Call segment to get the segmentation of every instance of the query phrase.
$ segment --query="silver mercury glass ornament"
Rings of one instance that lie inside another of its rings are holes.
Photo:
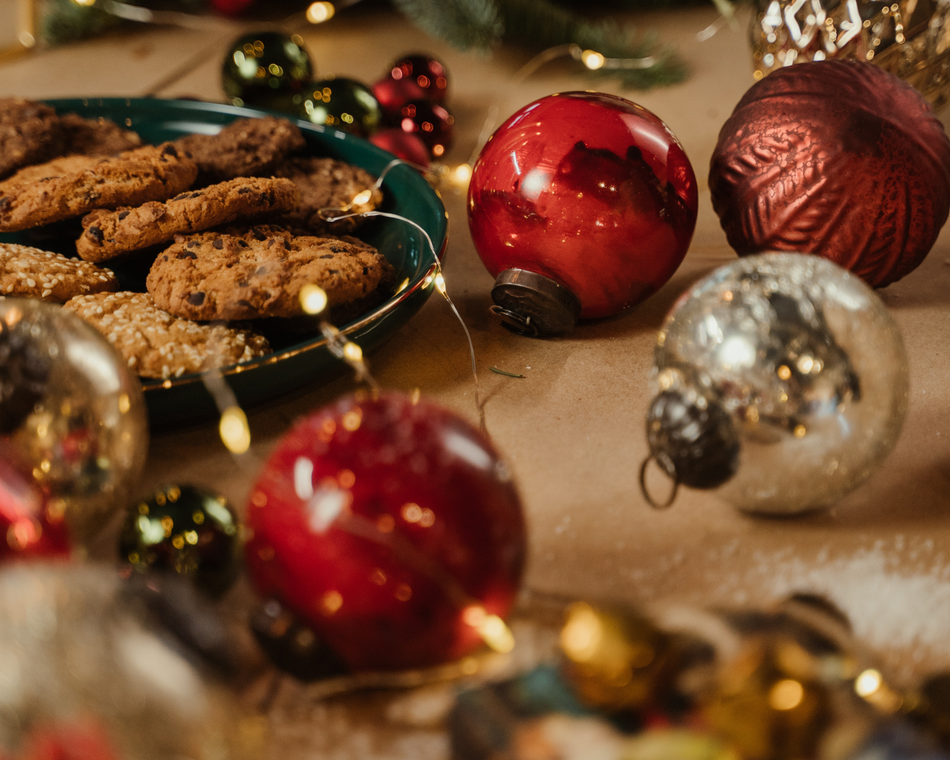
[[[792,514],[829,506],[866,481],[896,444],[906,413],[908,389],[907,359],[898,327],[877,295],[857,277],[821,257],[795,253],[766,253],[740,259],[713,272],[680,298],[660,331],[655,349],[654,396],[648,415],[647,432],[650,454],[639,472],[644,496],[654,506],[670,506],[680,485],[713,491],[741,510],[755,513]],[[651,495],[645,471],[653,461],[675,482],[668,499],[659,501]]]

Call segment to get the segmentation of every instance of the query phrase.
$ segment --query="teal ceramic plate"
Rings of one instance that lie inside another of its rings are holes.
[[[432,292],[436,259],[422,231],[400,220],[380,217],[369,219],[358,235],[381,251],[395,268],[403,288],[386,302],[351,323],[337,327],[367,353],[382,344],[415,314]],[[248,406],[293,390],[327,381],[347,369],[328,350],[326,340],[319,334],[288,334],[264,328],[275,352],[264,358],[224,368],[222,372],[240,404]],[[203,102],[125,98],[121,99],[68,99],[47,101],[60,113],[75,112],[87,118],[105,117],[138,132],[145,142],[158,143],[192,133],[216,133],[222,126],[238,118],[267,115],[257,110]],[[408,218],[425,230],[440,258],[446,244],[447,218],[441,199],[416,170],[399,164],[386,173],[382,187],[385,200],[379,210]],[[169,381],[143,380],[143,388],[153,426],[175,426],[213,418],[218,412],[200,374],[190,374]],[[308,144],[306,150],[314,155],[328,156],[360,166],[378,177],[393,156],[350,134],[298,121]],[[122,288],[144,291],[149,262],[114,267]],[[32,232],[0,236],[0,240],[48,247],[74,256],[73,239],[37,241]]]

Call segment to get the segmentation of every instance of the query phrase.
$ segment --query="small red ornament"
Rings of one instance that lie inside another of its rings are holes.
[[[477,623],[487,615],[505,616],[512,606],[522,574],[526,550],[525,526],[520,502],[506,467],[485,437],[460,418],[432,404],[388,392],[375,399],[348,396],[302,420],[279,443],[251,494],[246,523],[251,536],[246,545],[246,563],[260,593],[286,606],[354,670],[395,669],[433,665],[461,657],[480,645]]]
[[[71,549],[71,542],[62,509],[58,509],[38,486],[9,444],[1,443],[0,448],[0,563],[23,558],[69,557]]]
[[[884,287],[915,269],[927,255],[950,211],[950,142],[928,103],[912,86],[874,65],[859,62],[830,60],[798,64],[776,71],[749,88],[723,127],[711,161],[709,181],[713,204],[729,242],[740,255],[775,250],[818,254],[852,271],[874,287]]]
[[[224,15],[233,17],[240,16],[254,4],[254,0],[210,0],[211,6],[218,12]]]
[[[415,135],[421,139],[435,158],[441,158],[452,144],[454,118],[448,110],[443,106],[425,101],[414,101],[404,105],[394,119],[397,126],[406,133]]]
[[[377,132],[369,138],[370,142],[379,147],[392,153],[397,157],[426,168],[429,166],[431,158],[428,148],[424,142],[417,136],[397,128],[387,128]]]
[[[610,94],[570,92],[545,97],[517,111],[496,131],[481,152],[473,171],[468,197],[468,220],[475,247],[488,270],[497,277],[493,297],[500,308],[520,325],[516,331],[532,334],[557,334],[572,330],[578,318],[606,317],[642,301],[661,287],[672,275],[684,257],[695,227],[698,203],[696,180],[689,160],[673,134],[659,118],[640,106]]]
[[[373,93],[384,109],[390,113],[397,113],[409,101],[425,100],[435,103],[443,103],[447,97],[448,85],[448,73],[444,65],[436,59],[423,54],[412,54],[403,57],[391,65],[389,74],[373,85]]]

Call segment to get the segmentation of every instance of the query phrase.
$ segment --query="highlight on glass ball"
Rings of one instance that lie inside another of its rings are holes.
[[[545,97],[518,110],[492,136],[482,150],[473,171],[468,194],[468,222],[477,253],[496,281],[492,294],[498,312],[509,320],[505,325],[526,335],[545,336],[571,332],[578,320],[611,316],[642,302],[667,282],[684,258],[695,227],[698,203],[696,177],[684,150],[666,124],[642,106],[612,95],[589,92],[569,92]]]
[[[745,258],[716,270],[681,297],[666,320],[656,341],[653,383],[655,395],[648,413],[647,432],[650,454],[640,471],[645,498],[655,506],[667,506],[675,499],[677,485],[710,491],[744,511],[755,513],[792,514],[831,506],[866,481],[895,446],[906,414],[909,382],[907,360],[899,328],[877,295],[857,277],[821,257],[800,254],[770,253]],[[652,461],[674,482],[668,498],[659,498],[656,479],[647,472]]]
[[[851,61],[830,60],[792,65],[770,74],[749,89],[722,128],[710,165],[709,184],[714,207],[730,244],[740,256],[775,250],[814,253],[849,269],[873,287],[883,287],[906,276],[922,263],[950,214],[950,140],[929,104],[912,86],[874,65]]]
[[[30,299],[7,299],[0,303],[0,435],[5,436],[13,454],[33,478],[47,503],[46,517],[64,516],[71,538],[80,544],[91,538],[116,509],[124,506],[144,465],[148,444],[148,426],[141,386],[117,352],[100,333],[79,318],[57,306]]]
[[[259,106],[296,114],[302,106],[304,96],[315,70],[301,37],[277,32],[259,32],[241,36],[231,44],[222,64],[222,86],[229,102],[237,106]]]
[[[363,137],[371,136],[380,126],[383,116],[381,107],[367,86],[355,80],[342,77],[335,77],[317,81],[311,84],[301,106],[300,116],[315,124],[328,126]]]
[[[376,398],[347,396],[300,421],[279,443],[250,494],[246,520],[249,536],[245,549],[246,566],[262,598],[275,600],[305,625],[353,671],[391,670],[432,666],[456,660],[487,645],[498,651],[510,651],[514,641],[504,621],[517,595],[526,555],[525,522],[510,472],[485,436],[459,417],[435,405],[386,392]]]
[[[223,496],[205,488],[185,484],[163,486],[148,498],[140,500],[128,510],[119,539],[119,556],[138,572],[172,572],[193,582],[197,588],[211,596],[219,596],[229,589],[240,573],[240,547],[238,519]]]

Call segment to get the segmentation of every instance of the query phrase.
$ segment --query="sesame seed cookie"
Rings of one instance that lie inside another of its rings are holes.
[[[304,148],[305,140],[299,128],[289,120],[273,117],[251,119],[247,118],[237,120],[226,126],[216,135],[194,134],[179,138],[175,144],[189,154],[199,167],[198,185],[205,185],[239,177],[269,175],[276,166],[291,154]]]
[[[85,214],[97,208],[113,208],[123,205],[136,205],[154,200],[164,200],[185,190],[193,183],[197,173],[197,166],[168,142],[158,146],[147,146],[112,157],[71,156],[24,168],[0,184],[0,232],[21,230]]]
[[[114,122],[103,117],[95,119],[87,119],[73,113],[61,115],[60,120],[65,146],[62,155],[74,155],[111,156],[140,147],[142,143],[140,136],[132,130],[124,129]]]
[[[57,155],[62,132],[60,122],[53,108],[44,104],[20,98],[9,97],[0,99],[0,180],[23,167],[48,160]]]
[[[117,287],[117,281],[113,272],[86,262],[66,257],[60,254],[15,244],[0,243],[0,295],[27,297],[62,303],[77,295],[114,291]]]
[[[296,157],[287,160],[275,169],[274,176],[288,178],[296,184],[300,192],[300,201],[296,209],[277,217],[274,221],[297,232],[314,235],[327,234],[339,235],[348,234],[358,227],[363,220],[359,217],[351,217],[331,223],[320,216],[321,209],[339,209],[341,214],[358,214],[373,210],[381,204],[383,197],[382,192],[376,186],[376,178],[363,169],[335,159],[323,157]],[[367,197],[360,197],[360,203],[354,203],[354,199],[362,194]]]
[[[178,316],[200,320],[227,319],[254,319],[264,317],[292,317],[304,314],[298,295],[306,284],[316,284],[325,290],[330,308],[362,298],[376,289],[390,265],[375,248],[354,239],[303,236],[295,237],[283,230],[267,227],[256,227],[243,234],[203,233],[177,239],[175,244],[156,257],[146,281],[147,287],[159,306]]]
[[[288,211],[296,206],[298,191],[293,182],[287,179],[239,178],[200,189],[182,193],[167,201],[152,201],[135,208],[121,207],[115,211],[95,210],[83,218],[84,231],[76,245],[78,254],[87,261],[102,261],[120,254],[171,240],[178,234],[193,233],[238,220],[251,220],[267,214]]]
[[[215,367],[222,367],[260,357],[270,353],[270,347],[264,337],[252,331],[219,324],[201,324],[176,317],[157,307],[150,296],[144,293],[119,292],[75,297],[66,303],[64,308],[75,313],[98,329],[122,355],[130,369],[143,377],[169,379]]]

